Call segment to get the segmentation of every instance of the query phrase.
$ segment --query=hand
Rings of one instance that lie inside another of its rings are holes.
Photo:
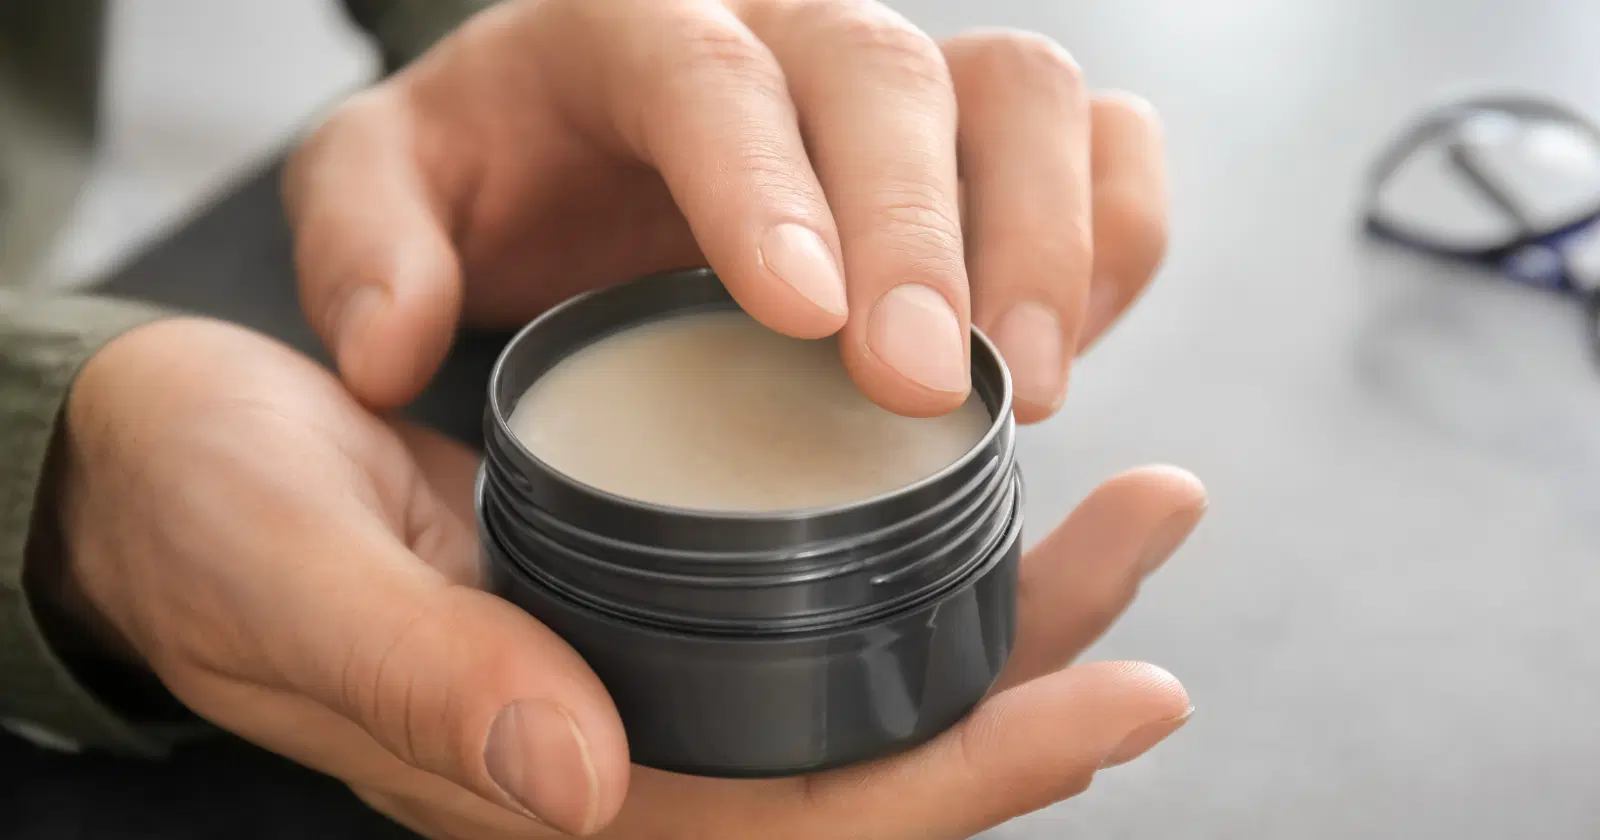
[[[1165,248],[1166,198],[1160,134],[1154,112],[1135,98],[1091,96],[1069,54],[1044,37],[1020,32],[974,31],[937,44],[894,12],[865,0],[523,0],[482,13],[403,73],[350,101],[317,132],[293,161],[286,184],[306,314],[334,352],[346,384],[368,403],[390,408],[414,397],[438,367],[457,324],[512,327],[576,293],[663,269],[710,263],[746,311],[780,333],[813,338],[838,333],[844,361],[869,397],[903,414],[930,415],[953,409],[969,390],[969,321],[997,341],[1015,374],[1018,418],[1027,423],[1049,417],[1064,400],[1071,358],[1101,335],[1151,279]]]
[[[154,671],[196,713],[260,745],[346,781],[370,804],[433,838],[524,838],[593,831],[613,838],[856,838],[926,840],[962,837],[1082,791],[1098,768],[1137,757],[1186,720],[1189,703],[1179,683],[1155,667],[1133,663],[1097,663],[1060,670],[1128,605],[1140,583],[1185,537],[1204,509],[1204,492],[1191,476],[1171,469],[1138,470],[1107,482],[1023,560],[1018,646],[999,687],[964,723],[926,746],[897,757],[810,777],[752,782],[692,778],[629,766],[623,730],[604,688],[570,648],[527,614],[475,588],[478,570],[470,497],[475,455],[427,432],[384,422],[360,407],[333,377],[291,350],[247,331],[206,321],[172,320],[143,327],[113,342],[89,363],[76,383],[67,410],[59,513],[67,547],[63,599],[81,620]],[[503,724],[514,703],[520,725]]]

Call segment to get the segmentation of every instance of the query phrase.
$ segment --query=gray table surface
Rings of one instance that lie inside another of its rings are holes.
[[[1368,157],[1404,121],[1441,96],[1487,87],[1542,90],[1600,114],[1600,3],[1475,0],[1335,1],[992,0],[979,4],[926,0],[896,5],[938,34],[976,23],[1027,26],[1056,36],[1080,58],[1095,85],[1132,89],[1154,100],[1168,122],[1175,218],[1173,253],[1160,282],[1134,316],[1080,366],[1064,415],[1022,436],[1032,523],[1058,519],[1103,476],[1158,460],[1189,467],[1207,481],[1214,501],[1207,522],[1092,655],[1148,659],[1168,667],[1188,685],[1198,711],[1188,728],[1140,761],[1104,774],[1085,796],[994,830],[992,838],[1589,838],[1600,836],[1600,653],[1588,640],[1600,627],[1600,376],[1591,365],[1577,314],[1563,303],[1365,244],[1356,227],[1359,187]],[[210,293],[210,304],[250,320],[257,304],[280,312],[288,283],[281,230],[265,217],[257,245],[206,247],[203,234],[136,268],[131,275],[222,271],[243,299]]]
[[[1423,2],[1133,1],[1098,3],[995,2],[923,15],[934,27],[991,18],[1044,29],[1079,55],[1093,82],[1144,92],[1169,123],[1175,226],[1172,260],[1147,304],[1079,369],[1064,417],[1026,435],[1021,453],[1030,473],[1032,522],[1060,514],[1102,475],[1149,459],[1183,464],[1207,480],[1214,501],[1207,523],[1093,655],[1149,659],[1172,668],[1193,693],[1197,716],[1170,744],[1101,779],[1085,797],[1007,826],[995,837],[1588,838],[1600,836],[1600,650],[1590,643],[1600,625],[1600,386],[1577,314],[1562,303],[1367,245],[1355,231],[1361,178],[1372,153],[1418,109],[1440,97],[1486,87],[1541,90],[1600,114],[1600,4],[1434,0]]]

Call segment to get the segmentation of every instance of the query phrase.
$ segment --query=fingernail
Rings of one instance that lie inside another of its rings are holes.
[[[798,224],[784,223],[771,228],[765,235],[760,245],[760,258],[767,269],[810,301],[826,311],[838,315],[847,314],[846,292],[842,274],[831,251],[819,234]]]
[[[1011,371],[1017,395],[1020,400],[1041,407],[1054,409],[1061,400],[1064,382],[1063,338],[1059,321],[1053,311],[1039,303],[1025,302],[1014,307],[1000,319],[992,336]]]
[[[1085,313],[1085,319],[1080,341],[1080,350],[1096,341],[1117,317],[1121,304],[1120,289],[1111,278],[1099,277],[1092,281]]]
[[[1185,724],[1192,715],[1193,707],[1180,716],[1144,725],[1131,732],[1107,757],[1101,765],[1102,769],[1113,767],[1130,762],[1144,754]]]
[[[965,346],[958,317],[942,294],[927,285],[905,284],[893,288],[880,299],[873,309],[868,327],[868,345],[875,355],[902,375],[927,388],[941,392],[964,393],[970,388],[970,373],[965,356]]]
[[[347,375],[354,360],[364,353],[367,340],[366,334],[374,317],[382,307],[385,295],[381,290],[370,286],[362,286],[351,292],[343,304],[336,320],[337,361]]]
[[[1158,569],[1182,546],[1203,518],[1206,508],[1202,506],[1178,512],[1171,515],[1156,528],[1147,542],[1140,560],[1140,572],[1142,576],[1148,576]]]
[[[519,700],[498,713],[490,729],[484,756],[488,773],[505,794],[548,825],[565,832],[585,834],[593,829],[596,816],[598,779],[585,741],[571,716],[559,706],[544,700]]]

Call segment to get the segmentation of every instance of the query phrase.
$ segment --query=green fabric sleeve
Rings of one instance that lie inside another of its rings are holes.
[[[115,698],[150,696],[140,682],[159,688],[149,676],[126,669],[127,675],[114,675],[86,649],[74,647],[70,633],[55,633],[49,607],[31,598],[25,582],[31,577],[25,563],[40,560],[41,543],[54,546],[53,534],[39,523],[53,522],[46,491],[46,468],[71,384],[84,363],[111,340],[129,330],[172,313],[135,303],[87,296],[65,296],[0,289],[0,721],[13,731],[68,748],[101,748],[147,755],[161,755],[174,735],[200,727],[169,712],[145,718],[138,711],[152,707],[148,701],[117,702]]]
[[[498,0],[342,0],[350,18],[373,36],[379,42],[387,71],[393,72],[414,60],[473,15],[495,4]]]

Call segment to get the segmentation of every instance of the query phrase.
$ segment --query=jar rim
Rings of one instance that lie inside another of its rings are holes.
[[[489,376],[488,413],[495,435],[520,457],[566,490],[596,502],[660,516],[693,517],[706,523],[814,521],[892,504],[950,479],[988,451],[1011,419],[1014,395],[1012,377],[996,345],[974,325],[971,330],[975,367],[979,349],[999,376],[996,405],[984,404],[991,418],[983,436],[951,463],[909,484],[860,499],[818,506],[746,511],[682,506],[647,501],[608,491],[563,472],[534,454],[512,430],[509,417],[516,404],[506,405],[501,386],[508,365],[516,360],[516,350],[553,323],[581,307],[605,300],[607,296],[628,294],[637,284],[680,278],[709,279],[721,284],[709,268],[656,273],[627,284],[588,291],[564,301],[536,317],[513,335],[494,362]],[[723,289],[725,303],[711,302],[661,312],[589,338],[587,342],[566,348],[558,358],[551,359],[541,376],[578,351],[605,338],[647,323],[698,312],[738,308],[734,298]]]

